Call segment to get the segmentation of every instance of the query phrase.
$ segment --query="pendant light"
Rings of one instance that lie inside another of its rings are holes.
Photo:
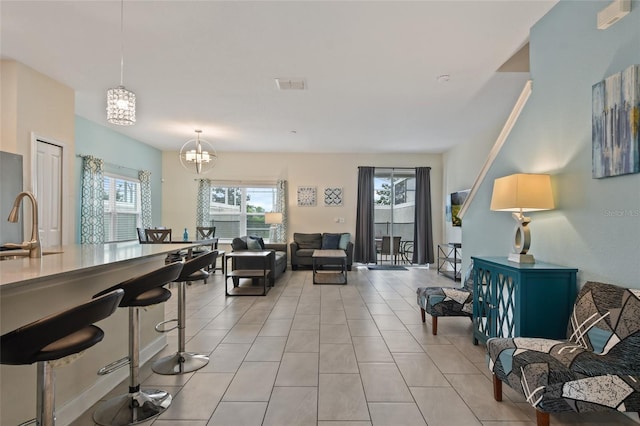
[[[203,131],[196,129],[196,139],[192,139],[186,142],[182,147],[180,151],[180,161],[183,167],[188,171],[195,174],[205,174],[212,170],[217,159],[217,154],[215,149],[208,141],[200,139],[200,135]]]
[[[135,124],[136,120],[136,95],[132,92],[126,89],[123,83],[123,74],[124,68],[123,49],[124,41],[123,28],[124,0],[121,0],[121,51],[120,74],[120,84],[117,88],[112,88],[107,91],[107,121],[113,124],[126,126]]]

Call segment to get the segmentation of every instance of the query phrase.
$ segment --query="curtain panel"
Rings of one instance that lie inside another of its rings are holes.
[[[417,264],[427,264],[434,263],[434,257],[432,227],[431,195],[430,186],[430,167],[416,167],[416,185],[414,229],[414,249],[412,263]]]
[[[376,250],[374,238],[374,201],[373,197],[374,189],[374,179],[375,167],[359,167],[358,176],[357,210],[355,243],[353,261],[363,263],[376,263]]]
[[[211,187],[211,181],[207,179],[199,179],[198,182],[197,205],[196,218],[196,227],[207,227],[211,226],[210,213]]]
[[[288,223],[288,185],[286,180],[278,180],[276,184],[276,199],[275,212],[282,212],[282,224],[276,224],[275,241],[277,243],[286,243],[287,239]]]
[[[80,239],[82,244],[100,244],[104,242],[104,160],[90,156],[83,156],[82,173],[81,214],[80,220],[81,224],[81,232]]]
[[[151,186],[151,172],[146,170],[140,170],[138,173],[138,177],[140,182],[141,198],[141,226],[143,229],[152,228],[152,209]]]

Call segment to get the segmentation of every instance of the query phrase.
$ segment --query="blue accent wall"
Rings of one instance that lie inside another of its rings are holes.
[[[470,256],[506,256],[511,250],[515,222],[507,212],[494,212],[489,209],[494,179],[514,173],[547,173],[552,175],[556,210],[530,213],[532,242],[530,252],[539,260],[579,269],[578,281],[598,280],[632,288],[640,287],[640,173],[600,179],[592,179],[591,128],[592,86],[607,77],[640,62],[640,1],[633,0],[631,13],[606,30],[596,29],[596,15],[610,2],[562,0],[531,29],[530,40],[531,77],[533,81],[532,94],[510,135],[489,171],[463,221],[462,235],[464,262],[468,265]]]
[[[75,144],[76,154],[89,155],[103,159],[106,163],[105,171],[128,177],[137,178],[137,170],[149,170],[151,174],[152,208],[152,224],[160,224],[162,216],[162,189],[161,185],[162,169],[162,151],[121,134],[109,128],[95,123],[78,116],[75,116]],[[80,225],[81,221],[80,204],[82,188],[81,181],[82,171],[81,173],[82,159],[77,157],[74,166],[76,170],[76,188],[78,188],[78,196],[76,202],[77,221],[76,242],[80,243]]]

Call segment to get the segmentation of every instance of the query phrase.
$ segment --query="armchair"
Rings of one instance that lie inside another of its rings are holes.
[[[574,305],[565,341],[536,338],[492,338],[487,341],[489,368],[493,372],[494,398],[501,402],[503,382],[524,395],[529,403],[536,408],[538,426],[549,426],[549,413],[570,411],[583,412],[610,410],[640,412],[640,315],[640,290],[624,288],[609,284],[588,281],[581,290]]]

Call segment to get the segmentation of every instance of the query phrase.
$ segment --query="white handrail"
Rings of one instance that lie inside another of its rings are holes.
[[[529,97],[532,91],[532,80],[528,80],[525,85],[504,126],[498,137],[477,177],[474,182],[469,194],[464,202],[458,215],[459,218],[463,218],[486,175],[509,135]]]

